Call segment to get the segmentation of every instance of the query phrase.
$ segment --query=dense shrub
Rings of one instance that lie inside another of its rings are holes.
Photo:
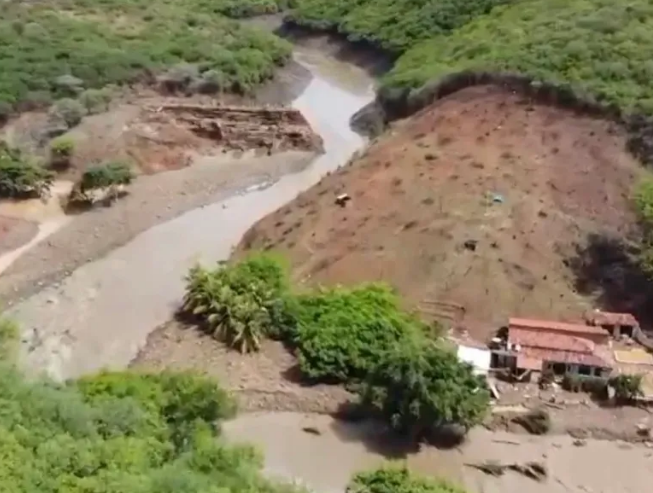
[[[60,137],[53,139],[50,143],[50,162],[52,167],[60,169],[69,167],[71,163],[71,159],[74,151],[74,142],[72,139],[65,137]]]
[[[299,24],[324,29],[335,28],[344,33],[352,40],[365,40],[375,45],[393,52],[401,52],[418,42],[460,27],[474,18],[490,11],[494,6],[506,3],[511,0],[338,0],[300,0],[288,18]]]
[[[618,403],[630,403],[643,395],[642,387],[643,375],[639,374],[621,374],[610,378],[609,385],[615,390],[615,398]]]
[[[399,464],[388,464],[377,469],[358,473],[352,478],[347,487],[346,493],[465,493],[462,489],[445,481],[433,478],[428,478],[419,476],[411,472],[405,465]]]
[[[217,70],[225,75],[224,89],[246,91],[272,76],[275,68],[287,60],[291,51],[289,43],[269,33],[239,24],[220,14],[237,4],[231,0],[218,0],[211,2],[204,0],[104,0],[99,4],[90,0],[55,0],[44,3],[11,2],[4,4],[0,24],[0,104],[7,112],[20,107],[32,93],[43,92],[55,97],[77,97],[83,89],[99,89],[111,84],[122,84],[153,80],[153,76],[176,64],[183,62],[199,65],[200,71]],[[238,3],[245,6],[263,3],[253,0]],[[61,82],[75,82],[72,86]]]
[[[68,128],[74,127],[80,123],[87,112],[82,103],[74,99],[68,98],[64,98],[57,101],[50,109],[50,115],[52,119],[59,120],[65,123]]]
[[[304,375],[313,380],[332,382],[346,382],[365,378],[372,368],[397,341],[414,331],[420,331],[425,328],[414,318],[401,310],[399,298],[386,285],[370,284],[351,288],[343,288],[323,289],[301,296],[299,302],[301,307],[298,332],[296,336],[297,353],[300,367]]]
[[[121,161],[111,161],[103,164],[89,167],[83,174],[79,182],[79,189],[83,192],[102,189],[123,185],[128,185],[134,180],[134,173],[131,167],[128,163]]]
[[[129,372],[101,373],[62,385],[43,380],[27,379],[3,359],[0,367],[0,491],[30,493],[233,493],[245,491],[253,493],[291,493],[295,487],[266,480],[261,473],[261,459],[251,448],[226,445],[219,435],[219,423],[234,412],[233,400],[209,377],[188,373],[138,374]]]
[[[0,197],[20,198],[21,197],[40,197],[47,193],[52,185],[54,180],[54,174],[33,160],[22,155],[18,150],[10,148],[0,141]]]
[[[653,5],[646,0],[639,0],[623,3],[606,0],[526,0],[495,8],[489,15],[479,17],[449,34],[434,37],[415,46],[406,52],[383,82],[384,87],[419,87],[431,80],[438,79],[450,73],[468,70],[503,71],[520,73],[541,81],[570,86],[581,93],[586,93],[606,103],[612,103],[626,110],[642,109],[646,112],[653,112],[653,86],[649,83],[653,75],[653,65],[646,54],[653,45]]]
[[[490,395],[484,380],[474,374],[471,366],[460,362],[454,353],[422,337],[405,338],[378,361],[359,391],[363,405],[375,411],[386,420],[391,427],[417,440],[428,437],[435,428],[447,425],[458,425],[468,429],[481,421],[489,409]]]
[[[287,270],[279,258],[268,254],[253,254],[241,261],[233,264],[221,262],[212,270],[197,265],[189,273],[182,312],[197,318],[207,332],[243,352],[259,350],[262,337],[280,337],[285,331],[284,326],[293,324],[294,318],[288,314],[286,302],[288,287]]]
[[[112,97],[112,93],[111,89],[107,87],[108,88],[96,89],[88,89],[84,91],[79,95],[78,100],[86,110],[87,114],[94,114],[101,113],[107,110]]]

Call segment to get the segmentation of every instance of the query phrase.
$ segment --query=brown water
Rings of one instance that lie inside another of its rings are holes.
[[[56,378],[69,378],[103,368],[124,368],[135,356],[152,330],[169,319],[183,296],[183,277],[196,261],[211,262],[229,258],[232,249],[251,225],[267,214],[275,210],[318,181],[326,172],[344,164],[351,155],[364,144],[364,140],[349,128],[349,117],[373,98],[372,81],[366,74],[345,64],[327,60],[316,53],[299,49],[295,58],[313,73],[314,78],[292,105],[304,113],[315,130],[323,136],[326,152],[315,160],[305,171],[286,176],[274,184],[261,184],[208,207],[197,209],[146,231],[102,259],[86,264],[75,271],[59,285],[50,287],[14,307],[10,313],[20,324],[24,332],[24,360],[28,369],[46,371]]]
[[[482,429],[473,430],[465,444],[458,449],[443,451],[424,446],[418,453],[407,453],[389,443],[375,426],[368,423],[356,424],[339,422],[328,416],[270,412],[243,415],[225,424],[224,433],[232,441],[253,443],[264,452],[266,473],[302,483],[317,493],[342,493],[351,475],[360,470],[376,466],[388,458],[405,460],[411,468],[424,474],[445,477],[464,486],[470,493],[650,493],[653,476],[653,450],[640,445],[594,440],[589,440],[582,446],[576,446],[570,436],[538,437],[492,432]],[[503,463],[543,462],[549,470],[549,479],[540,483],[510,471],[500,478],[490,477],[466,465],[493,460]],[[316,429],[319,434],[305,432],[306,427]]]

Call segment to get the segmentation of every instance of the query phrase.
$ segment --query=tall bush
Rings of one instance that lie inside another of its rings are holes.
[[[473,373],[473,369],[467,364],[460,362],[454,353],[422,337],[413,337],[405,339],[379,360],[359,390],[363,405],[378,413],[393,429],[406,434],[417,441],[426,437],[437,427],[447,425],[458,425],[467,429],[481,422],[489,408],[490,395],[484,380]]]
[[[367,284],[351,288],[338,287],[329,289],[323,289],[300,296],[299,325],[295,340],[299,364],[303,374],[312,380],[336,383],[363,379],[390,348],[409,333],[425,330],[424,326],[415,318],[401,309],[399,297],[388,287],[381,284]]]

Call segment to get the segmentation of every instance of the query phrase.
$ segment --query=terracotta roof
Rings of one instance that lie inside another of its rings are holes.
[[[577,364],[581,365],[602,367],[603,368],[611,368],[610,364],[600,357],[594,354],[538,348],[526,347],[521,349],[518,355],[518,362],[520,355],[528,359],[523,361],[535,360],[548,361],[555,363]]]
[[[547,330],[560,332],[573,333],[600,334],[609,337],[609,335],[605,330],[600,327],[578,324],[574,324],[561,322],[540,320],[516,318],[509,318],[509,330],[517,327],[535,329]]]
[[[509,340],[511,344],[518,344],[524,347],[532,347],[592,354],[595,348],[595,344],[591,341],[565,333],[517,327],[509,329]]]
[[[586,320],[590,323],[601,326],[606,325],[613,326],[617,325],[624,326],[638,326],[639,324],[636,318],[631,313],[620,313],[596,311],[588,314]]]

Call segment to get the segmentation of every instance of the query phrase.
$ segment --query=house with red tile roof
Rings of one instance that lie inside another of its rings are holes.
[[[557,375],[576,374],[591,376],[606,376],[611,372],[612,364],[609,358],[605,356],[609,354],[610,334],[600,327],[551,321],[515,318],[511,318],[508,325],[507,335],[501,347],[493,351],[493,365],[510,368],[519,374],[527,373],[534,374],[550,371]]]
[[[639,323],[635,317],[629,313],[623,313],[605,312],[598,310],[586,314],[586,321],[589,325],[602,328],[616,339],[626,336],[632,338],[636,338],[640,329]]]

